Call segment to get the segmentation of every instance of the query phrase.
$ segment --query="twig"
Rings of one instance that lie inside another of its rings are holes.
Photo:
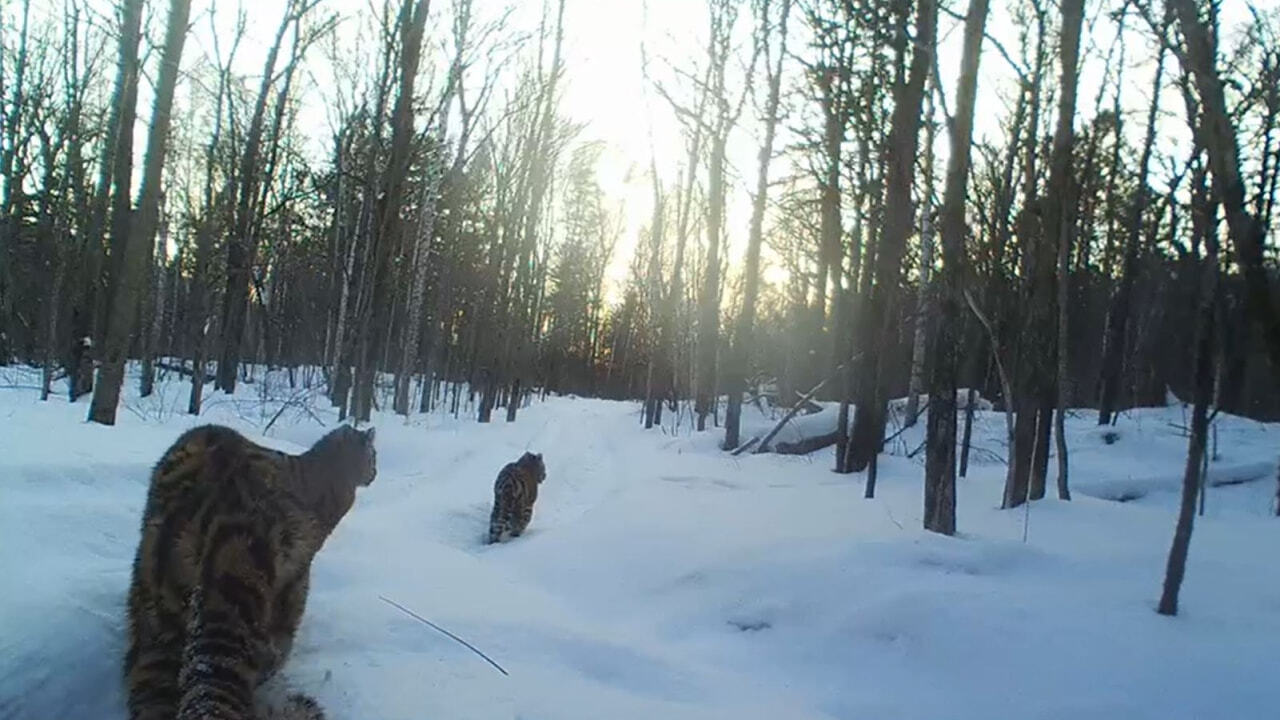
[[[471,644],[449,631],[424,618],[392,600],[380,595],[379,598],[409,616],[436,630],[466,647],[481,657],[505,676],[509,676],[509,673],[497,663]]]
[[[909,429],[915,426],[914,424],[928,409],[932,401],[932,399],[918,409],[911,418],[912,424],[909,425],[904,423],[899,429],[889,436],[884,439],[881,444],[882,449],[886,445],[894,440],[904,432]]]

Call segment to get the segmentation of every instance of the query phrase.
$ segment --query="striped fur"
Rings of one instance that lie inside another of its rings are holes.
[[[133,720],[244,720],[255,717],[253,694],[259,684],[278,670],[287,658],[306,603],[311,560],[354,501],[357,486],[368,486],[377,472],[372,430],[363,433],[346,426],[329,433],[303,455],[290,455],[259,446],[229,428],[211,425],[188,430],[165,453],[152,473],[128,602],[130,642],[125,661],[129,716]],[[324,716],[310,698],[295,696],[276,717],[315,720]]]
[[[520,459],[506,465],[500,472],[494,486],[494,505],[491,516],[488,543],[496,543],[507,533],[513,538],[521,535],[530,524],[534,504],[537,498],[538,486],[545,478],[545,467],[541,454],[525,453]]]

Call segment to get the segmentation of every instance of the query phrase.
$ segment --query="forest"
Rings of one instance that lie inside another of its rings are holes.
[[[801,449],[835,446],[835,473],[868,472],[865,493],[874,495],[876,463],[897,423],[890,401],[906,397],[901,424],[925,424],[925,529],[954,534],[956,478],[967,470],[973,410],[984,397],[1005,415],[1009,456],[1003,506],[1072,492],[1064,416],[1090,412],[1099,425],[1172,396],[1192,406],[1183,503],[1187,535],[1214,415],[1280,420],[1280,222],[1280,8],[1238,0],[967,0],[709,0],[690,4],[638,3],[645,28],[575,26],[581,3],[472,0],[284,0],[240,5],[187,0],[6,0],[0,7],[0,362],[41,368],[41,393],[82,401],[92,423],[115,424],[127,363],[138,363],[142,397],[162,375],[188,379],[190,414],[268,368],[286,370],[291,385],[322,388],[341,417],[365,423],[376,410],[512,421],[536,398],[565,394],[640,402],[635,432],[715,432],[725,453],[763,450],[769,439],[741,432],[743,404],[767,403],[802,414],[817,401],[839,403],[834,430]],[[606,69],[636,104],[628,153],[597,131],[588,103],[567,101],[583,68],[582,35],[615,32],[640,63]],[[622,153],[626,179],[615,183],[604,169]]]

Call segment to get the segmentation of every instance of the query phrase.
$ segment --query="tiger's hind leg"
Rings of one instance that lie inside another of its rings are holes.
[[[257,720],[325,720],[325,716],[321,707],[313,698],[300,694],[294,694],[289,696],[284,705],[260,710],[256,715]]]
[[[500,497],[495,497],[494,505],[490,519],[488,538],[488,543],[493,544],[499,541],[506,525],[504,508],[503,508]]]
[[[513,537],[518,537],[524,533],[531,521],[532,513],[532,506],[521,508],[517,517],[512,519],[512,528],[511,533]]]
[[[163,613],[149,601],[142,601],[137,589],[131,592],[130,604],[132,609],[130,646],[125,659],[125,671],[128,697],[127,702],[129,717],[133,720],[171,720],[175,714],[179,699],[178,679],[183,656],[183,640],[179,630],[181,623],[175,618],[173,630],[158,629],[155,614]]]
[[[253,696],[257,684],[278,655],[265,626],[269,599],[265,593],[275,572],[273,553],[251,530],[243,534],[236,533],[234,524],[225,528],[214,525],[210,537],[226,539],[208,550],[204,563],[203,581],[192,590],[188,603],[188,628],[179,683],[180,696],[176,720],[239,720],[252,717],[254,709]]]
[[[262,680],[264,681],[274,675],[286,662],[291,651],[292,644],[303,615],[309,590],[309,566],[295,579],[287,584],[277,597],[272,612],[272,625],[270,633],[273,653],[268,659],[267,666],[263,669]]]

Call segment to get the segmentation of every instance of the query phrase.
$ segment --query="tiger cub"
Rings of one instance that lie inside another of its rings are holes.
[[[129,647],[124,661],[131,720],[240,720],[256,717],[253,699],[256,688],[285,662],[304,610],[312,559],[354,501],[357,486],[368,486],[377,474],[373,429],[363,432],[344,426],[327,434],[302,455],[291,455],[262,447],[229,428],[210,425],[188,430],[168,449],[153,470],[128,599]],[[290,718],[323,718],[319,706],[304,696],[293,696],[283,712]]]
[[[545,478],[546,473],[541,454],[525,452],[517,461],[507,464],[500,472],[494,486],[494,506],[491,516],[488,543],[497,543],[505,532],[514,538],[521,535],[530,523],[534,504],[537,498],[538,486]]]

